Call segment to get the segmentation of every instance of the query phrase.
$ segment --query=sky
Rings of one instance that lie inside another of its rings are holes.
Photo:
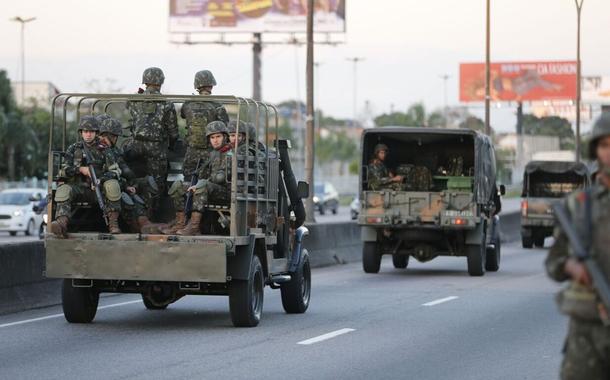
[[[252,54],[250,45],[172,45],[168,27],[169,0],[3,0],[0,19],[0,69],[7,70],[12,80],[20,80],[20,50],[19,25],[8,20],[13,16],[37,17],[26,29],[26,80],[51,81],[63,92],[85,92],[90,81],[111,79],[122,92],[135,92],[140,85],[142,70],[151,66],[162,67],[166,76],[164,93],[192,93],[194,72],[204,69],[211,69],[219,82],[214,94],[252,95]],[[444,99],[442,75],[448,74],[447,95],[449,105],[458,105],[458,71],[460,62],[483,62],[485,55],[485,0],[347,0],[347,33],[335,38],[346,42],[337,46],[316,45],[315,61],[320,62],[317,78],[317,105],[327,114],[348,119],[353,115],[353,66],[346,58],[355,56],[365,58],[358,66],[358,108],[362,109],[367,100],[375,114],[406,109],[411,103],[421,101],[431,110],[443,106]],[[573,0],[493,0],[492,9],[491,61],[574,60],[576,48],[576,8]],[[273,102],[305,97],[305,48],[291,45],[266,45],[263,51],[263,99]],[[607,40],[610,35],[610,0],[585,0],[582,13],[582,62],[584,75],[610,75],[610,45]],[[497,131],[514,131],[514,109],[506,108],[492,110],[492,124]],[[482,114],[482,108],[473,107],[475,113]]]

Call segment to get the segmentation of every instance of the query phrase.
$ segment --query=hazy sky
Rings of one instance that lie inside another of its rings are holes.
[[[38,17],[26,30],[26,80],[52,81],[61,91],[85,91],[87,80],[113,78],[124,92],[134,92],[140,84],[142,69],[151,66],[160,66],[166,73],[165,93],[192,93],[193,73],[206,68],[213,71],[219,84],[215,94],[251,95],[251,46],[196,45],[186,46],[171,44],[168,29],[168,0],[24,0],[14,1],[3,0],[2,5],[0,67],[6,69],[13,80],[19,80],[19,25],[8,18],[18,15]],[[359,106],[369,99],[376,113],[388,112],[392,103],[397,110],[405,109],[411,102],[424,101],[429,110],[443,105],[443,81],[438,76],[449,73],[448,96],[450,104],[458,104],[458,66],[460,62],[484,61],[485,0],[347,0],[347,43],[335,47],[317,46],[315,59],[320,62],[318,97],[319,105],[325,112],[340,117],[350,117],[352,113],[352,66],[345,58],[351,56],[366,57],[359,67]],[[574,0],[494,0],[492,4],[492,60],[575,60],[576,11]],[[273,102],[305,96],[305,48],[285,45],[264,47],[263,62],[263,97]],[[585,0],[583,10],[582,46],[583,74],[588,75],[610,75],[610,0]],[[512,111],[493,110],[492,123],[497,130],[513,130]]]

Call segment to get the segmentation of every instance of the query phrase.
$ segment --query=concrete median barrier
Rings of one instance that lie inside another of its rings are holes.
[[[43,242],[31,242],[0,245],[0,314],[6,314],[23,310],[60,304],[61,300],[60,293],[60,280],[44,278],[45,254]],[[360,239],[360,227],[354,222],[345,222],[341,223],[315,224],[308,225],[310,234],[304,243],[310,254],[311,263],[314,268],[360,261],[362,252],[362,245]],[[519,213],[515,212],[501,215],[501,230],[503,242],[519,240]]]

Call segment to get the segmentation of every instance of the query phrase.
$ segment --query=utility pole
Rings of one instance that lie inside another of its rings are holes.
[[[313,30],[314,8],[314,0],[307,0],[307,47],[306,70],[307,93],[306,126],[306,147],[305,168],[306,180],[309,185],[309,196],[306,201],[306,220],[310,223],[315,222],[313,197],[314,195],[314,135],[314,51]]]
[[[10,19],[12,21],[19,22],[21,25],[21,107],[25,106],[25,45],[24,35],[25,31],[25,24],[29,22],[34,21],[37,17],[24,18],[17,16]]]
[[[261,78],[262,62],[261,58],[262,48],[262,38],[261,33],[254,33],[253,36],[252,46],[253,52],[253,99],[258,101],[262,101]]]
[[[575,148],[576,162],[580,162],[581,156],[581,138],[580,134],[581,104],[581,54],[580,50],[581,22],[581,14],[582,6],[585,0],[575,0],[577,11],[577,74],[576,115],[576,146]]]
[[[485,134],[490,135],[490,97],[491,99],[490,90],[490,0],[486,0],[486,55],[485,78]]]
[[[315,88],[314,95],[314,101],[316,108],[317,106],[317,111],[315,111],[315,128],[319,128],[320,118],[320,103],[319,99],[320,89],[319,83],[320,71],[320,66],[324,63],[320,62],[314,62],[314,90]]]
[[[443,80],[443,89],[444,101],[443,114],[445,121],[445,128],[449,127],[448,126],[448,111],[447,90],[447,82],[450,77],[448,74],[444,74],[439,77]]]
[[[357,66],[359,62],[364,61],[365,58],[361,57],[348,57],[350,58],[345,58],[349,61],[353,62],[353,126],[356,126],[357,114]]]

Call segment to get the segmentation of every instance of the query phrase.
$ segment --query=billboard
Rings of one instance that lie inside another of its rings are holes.
[[[228,32],[249,33],[278,32],[285,33],[306,33],[306,8],[307,0],[170,0],[169,15],[169,32],[174,33],[224,33]],[[345,33],[345,0],[315,0],[314,32]]]
[[[582,98],[583,102],[591,103],[610,104],[610,76],[587,76],[582,78]]]
[[[551,62],[514,62],[492,63],[490,68],[491,78],[490,92],[492,101],[532,101],[555,100],[571,100],[576,98],[576,81],[577,65],[576,61],[555,61]],[[485,91],[485,63],[461,63],[460,68],[460,92],[459,97],[461,102],[479,102],[484,101]]]

